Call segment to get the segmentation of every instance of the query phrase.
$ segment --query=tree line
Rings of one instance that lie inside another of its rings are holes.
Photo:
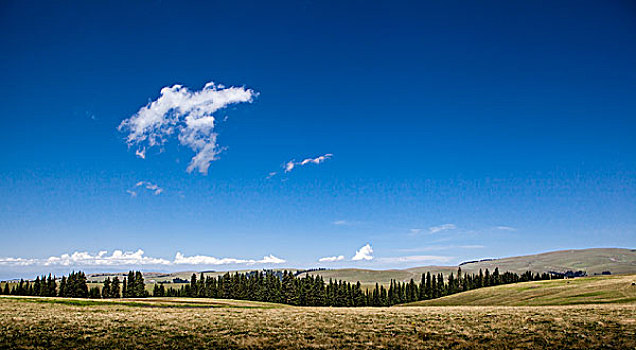
[[[388,287],[376,283],[374,288],[364,290],[359,282],[355,283],[330,280],[326,283],[321,276],[306,275],[300,279],[291,272],[284,271],[281,278],[270,272],[230,273],[215,277],[193,274],[189,283],[178,288],[169,287],[166,289],[163,284],[155,284],[152,296],[219,298],[273,302],[301,306],[388,306],[403,303],[437,298],[477,288],[528,281],[551,279],[555,278],[548,273],[534,274],[529,271],[520,275],[510,272],[500,274],[497,267],[492,273],[487,269],[476,274],[463,273],[459,267],[456,275],[452,273],[446,279],[442,273],[435,275],[428,272],[422,275],[421,281],[417,284],[412,278],[409,282],[391,281]]]
[[[193,274],[189,283],[177,288],[171,286],[166,289],[164,283],[155,283],[152,295],[156,297],[192,297],[234,299],[281,303],[300,306],[389,306],[402,303],[433,299],[469,290],[485,287],[519,282],[563,278],[548,273],[536,274],[528,271],[520,275],[510,272],[500,274],[497,267],[492,273],[487,269],[476,274],[463,273],[459,267],[456,274],[452,273],[446,278],[442,273],[435,274],[423,273],[419,284],[412,279],[408,282],[391,280],[388,287],[376,283],[373,288],[365,289],[359,282],[354,283],[330,280],[326,283],[321,276],[307,274],[303,277],[297,277],[295,273],[286,271],[254,271],[246,273],[228,273],[216,277]],[[67,276],[62,277],[58,287],[54,276],[38,278],[32,282],[22,280],[10,289],[7,282],[1,290],[2,294],[91,298],[134,298],[151,296],[146,290],[142,273],[138,271],[130,271],[120,284],[119,277],[106,278],[101,289],[98,287],[88,288],[86,276],[83,272],[73,272]]]

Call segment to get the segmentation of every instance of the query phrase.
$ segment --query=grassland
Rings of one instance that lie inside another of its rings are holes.
[[[509,271],[521,274],[529,270],[535,273],[541,273],[551,271],[584,270],[590,275],[610,270],[612,274],[631,274],[636,273],[636,249],[606,248],[594,248],[592,249],[568,250],[550,252],[539,254],[513,257],[484,261],[474,262],[461,265],[462,271],[470,273],[478,273],[479,269],[493,271],[497,266],[501,272]],[[422,266],[408,269],[379,270],[359,269],[339,269],[311,272],[309,274],[320,275],[327,279],[343,280],[354,283],[358,281],[364,284],[373,284],[378,283],[386,285],[391,279],[401,281],[409,281],[411,278],[419,282],[422,274],[428,272],[433,274],[442,273],[446,276],[457,271],[458,266]]]
[[[624,275],[620,276],[600,276],[561,280],[535,281],[490,287],[473,290],[436,299],[406,304],[402,306],[487,306],[534,306],[557,305],[590,304],[625,303],[636,303],[636,275]]]
[[[373,348],[431,349],[450,348],[458,349],[551,348],[605,348],[626,349],[636,347],[636,304],[620,304],[544,307],[429,307],[375,308],[324,308],[272,307],[246,302],[231,303],[223,307],[213,307],[215,303],[227,301],[189,299],[185,303],[210,303],[210,307],[183,308],[175,307],[150,307],[133,303],[180,303],[180,300],[132,301],[126,305],[120,302],[93,304],[68,304],[58,302],[35,302],[30,298],[19,299],[3,297],[0,301],[0,348],[26,349],[39,348],[127,348],[131,349],[168,348],[294,349]]]

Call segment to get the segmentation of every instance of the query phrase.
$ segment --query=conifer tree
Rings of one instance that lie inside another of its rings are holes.
[[[103,285],[101,292],[102,298],[110,298],[111,292],[110,288],[111,284],[111,282],[110,277],[108,277],[104,280]]]
[[[110,293],[109,297],[112,298],[120,298],[120,282],[118,277],[116,276],[115,276],[112,281],[111,285],[110,286]]]

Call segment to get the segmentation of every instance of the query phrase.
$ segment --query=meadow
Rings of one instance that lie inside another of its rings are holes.
[[[597,276],[573,279],[538,281],[527,282],[496,286],[472,290],[431,300],[420,301],[402,305],[406,306],[537,306],[560,305],[591,304],[622,303],[636,303],[636,275],[606,276]]]
[[[470,306],[450,307],[397,307],[359,308],[295,307],[273,304],[231,300],[159,298],[113,301],[32,297],[1,297],[0,302],[0,348],[26,349],[39,348],[106,348],[136,349],[161,348],[299,349],[366,348],[436,349],[445,348],[459,349],[590,348],[625,349],[636,347],[636,304],[580,305],[531,307]]]

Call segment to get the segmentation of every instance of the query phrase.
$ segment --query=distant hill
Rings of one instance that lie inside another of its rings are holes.
[[[399,306],[527,306],[560,305],[611,303],[636,303],[636,275],[621,275],[617,276],[599,276],[560,280],[535,281],[489,287],[472,290],[435,299],[404,304]]]
[[[613,274],[621,274],[636,273],[636,249],[608,248],[592,248],[594,249],[566,250],[524,256],[495,259],[491,259],[461,264],[462,271],[470,273],[478,273],[479,269],[488,269],[492,271],[497,266],[501,272],[509,271],[521,274],[528,270],[538,273],[553,271],[562,272],[570,270],[585,270],[588,275],[599,274],[605,271],[609,271]],[[331,278],[354,282],[359,281],[364,284],[375,283],[389,284],[391,279],[402,281],[407,281],[412,278],[418,282],[421,278],[421,274],[429,271],[433,274],[440,273],[447,275],[452,272],[456,273],[458,266],[424,266],[399,270],[340,269],[322,271],[311,273],[320,275],[327,279]]]
[[[479,269],[487,269],[493,270],[497,266],[501,272],[509,271],[521,274],[528,270],[538,273],[553,271],[562,272],[570,270],[585,270],[588,275],[599,274],[605,271],[609,271],[613,274],[636,274],[636,249],[606,248],[595,248],[591,249],[569,250],[557,251],[525,256],[491,259],[465,263],[461,264],[462,271],[470,273],[478,273]],[[424,266],[406,269],[377,270],[348,268],[307,272],[313,275],[319,275],[326,279],[342,280],[352,282],[360,282],[365,285],[378,283],[387,285],[391,280],[408,281],[412,278],[418,282],[421,278],[421,274],[429,271],[433,274],[442,273],[446,276],[452,272],[456,272],[459,266]],[[176,277],[187,281],[193,273],[199,274],[201,272],[189,271],[171,273],[143,273],[147,282],[171,281]],[[88,276],[90,281],[103,281],[104,277],[117,275],[123,278],[126,273],[116,274],[92,274]],[[206,271],[205,276],[217,276],[226,273],[226,271]],[[296,269],[285,269],[293,272],[300,271]],[[247,272],[253,270],[245,269],[238,272]],[[307,273],[300,273],[298,277],[302,277]]]

